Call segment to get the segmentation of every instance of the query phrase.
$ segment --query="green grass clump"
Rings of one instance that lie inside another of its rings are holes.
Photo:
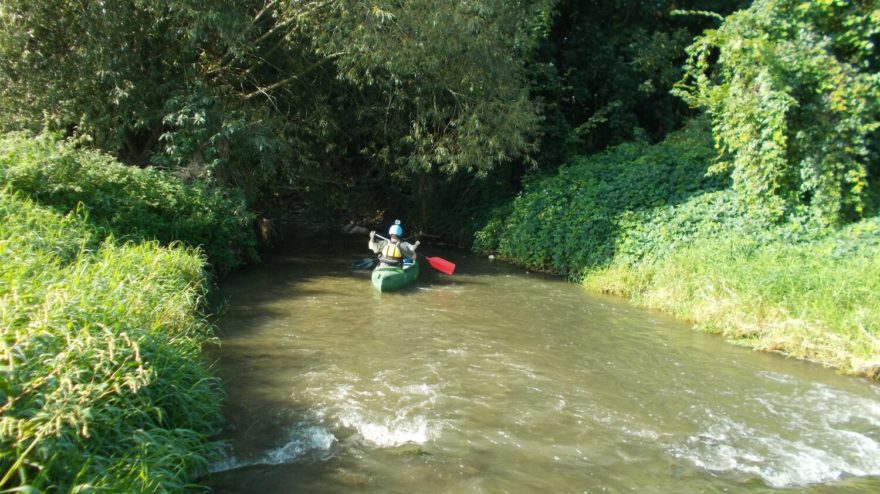
[[[134,240],[157,240],[165,245],[178,241],[190,246],[200,246],[215,271],[224,272],[256,257],[256,237],[252,226],[254,215],[247,208],[243,197],[237,192],[198,183],[186,184],[172,174],[154,169],[142,169],[121,164],[112,158],[93,150],[79,149],[55,136],[46,134],[32,137],[22,133],[11,133],[0,137],[0,186],[7,185],[64,214],[84,206],[90,221],[105,235]]]
[[[805,217],[791,216],[780,224],[752,214],[745,208],[724,177],[706,178],[706,171],[714,154],[709,133],[699,122],[656,145],[630,143],[593,157],[580,158],[554,176],[534,180],[513,203],[496,211],[493,219],[476,236],[475,248],[528,267],[568,274],[594,290],[622,295],[644,306],[666,310],[707,330],[761,350],[773,351],[839,368],[844,372],[880,378],[880,218],[869,218],[837,231]]]
[[[880,378],[880,218],[871,218],[808,241],[793,236],[791,223],[769,230],[765,238],[734,231],[726,231],[715,237],[706,236],[670,252],[667,256],[645,263],[617,262],[604,269],[587,271],[584,282],[589,288],[626,296],[639,304],[667,311],[694,322],[701,329],[722,334],[732,340],[760,350],[771,351],[836,367],[847,373]]]
[[[121,244],[89,224],[84,213],[60,214],[4,187],[0,192],[0,329],[0,491],[33,492],[164,492],[182,489],[194,473],[205,470],[211,447],[206,438],[214,433],[219,420],[220,386],[200,362],[201,346],[212,338],[212,328],[198,311],[205,292],[205,260],[197,249],[181,246],[162,247],[156,241]]]

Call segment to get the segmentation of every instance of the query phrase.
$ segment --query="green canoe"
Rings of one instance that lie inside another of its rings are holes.
[[[399,267],[379,266],[372,271],[372,283],[374,287],[381,292],[398,290],[407,286],[414,282],[418,278],[419,272],[419,267],[418,262],[412,264],[408,264],[403,267]]]

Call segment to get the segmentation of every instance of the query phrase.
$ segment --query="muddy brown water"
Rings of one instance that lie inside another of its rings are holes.
[[[458,271],[448,278],[423,265],[421,281],[401,293],[378,293],[371,288],[368,271],[352,270],[352,263],[368,256],[365,237],[332,242],[304,241],[266,255],[263,262],[225,278],[218,294],[228,305],[219,325],[221,346],[207,351],[227,389],[225,456],[201,482],[218,493],[364,493],[799,492],[880,492],[880,386],[862,379],[845,377],[818,366],[731,345],[659,313],[635,308],[619,299],[588,294],[581,286],[461,252],[421,246],[422,253],[456,262]]]

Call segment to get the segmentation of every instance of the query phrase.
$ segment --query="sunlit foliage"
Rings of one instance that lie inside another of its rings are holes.
[[[577,276],[584,268],[604,266],[622,251],[635,256],[643,256],[655,246],[666,245],[684,235],[684,230],[665,231],[641,227],[646,215],[687,201],[693,196],[698,196],[723,188],[726,182],[722,176],[706,177],[705,170],[714,153],[706,124],[696,121],[688,128],[673,134],[661,145],[653,146],[645,140],[622,144],[606,152],[589,157],[578,157],[553,175],[533,180],[510,206],[497,210],[494,219],[476,235],[475,249],[491,251],[529,267]],[[727,215],[726,211],[719,209],[719,215]]]
[[[102,234],[130,240],[157,240],[166,246],[177,242],[202,249],[215,272],[222,273],[255,258],[255,236],[252,226],[253,216],[238,191],[207,186],[199,182],[187,184],[171,173],[152,169],[142,169],[123,165],[105,154],[87,149],[80,149],[51,135],[30,136],[20,133],[0,136],[0,187],[6,186],[64,214],[80,210],[87,214],[89,223]]]
[[[197,250],[180,246],[165,248],[154,242],[124,243],[104,236],[91,227],[82,211],[63,215],[3,186],[0,190],[0,372],[0,490],[7,492],[181,492],[196,473],[205,471],[212,451],[208,438],[217,431],[221,393],[218,380],[210,376],[200,360],[201,346],[212,338],[212,329],[199,311],[207,286],[204,276],[204,260]]]
[[[862,216],[870,205],[870,190],[880,177],[876,141],[880,127],[880,65],[877,42],[880,31],[880,4],[877,0],[843,1],[758,0],[748,9],[730,15],[719,28],[707,31],[689,49],[691,58],[678,92],[692,105],[706,108],[712,117],[715,137],[723,155],[715,170],[732,170],[735,186],[750,201],[754,209],[762,209],[777,218],[805,207],[828,224]]]

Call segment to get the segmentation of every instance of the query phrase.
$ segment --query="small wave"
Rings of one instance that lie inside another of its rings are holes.
[[[862,423],[853,421],[853,414],[859,414],[862,420],[870,420],[875,417],[865,417],[864,407],[853,407],[857,398],[818,387],[804,394],[814,399],[810,403],[825,401],[825,414],[818,419],[790,402],[777,402],[771,408],[766,397],[754,399],[771,414],[789,424],[789,429],[775,432],[706,409],[702,418],[706,426],[680,443],[669,448],[669,454],[687,460],[699,467],[717,473],[736,473],[759,477],[770,487],[787,488],[836,481],[846,477],[880,476],[880,441],[864,431],[872,427],[856,427]]]
[[[370,419],[356,412],[348,412],[341,415],[340,420],[343,425],[356,430],[365,442],[380,448],[389,448],[401,446],[408,444],[424,444],[439,437],[439,431],[430,425],[425,417],[421,416],[413,417],[397,417],[390,419]]]
[[[282,445],[266,452],[255,458],[245,459],[239,459],[230,451],[225,452],[225,458],[211,465],[209,471],[214,473],[257,465],[277,465],[295,462],[308,455],[315,453],[327,452],[337,440],[335,436],[323,427],[311,425],[312,426],[296,426],[291,429],[287,441]]]
[[[439,437],[441,425],[430,422],[425,412],[432,409],[438,399],[442,383],[435,384],[420,382],[395,382],[395,373],[379,372],[370,380],[353,381],[324,392],[316,401],[323,402],[314,412],[327,419],[332,417],[337,427],[354,431],[352,439],[380,448],[388,448],[411,444],[424,444]]]
[[[314,451],[328,451],[336,440],[335,436],[324,428],[317,426],[310,426],[300,429],[296,429],[293,437],[284,445],[268,452],[261,463],[276,464],[288,463],[296,460]]]

